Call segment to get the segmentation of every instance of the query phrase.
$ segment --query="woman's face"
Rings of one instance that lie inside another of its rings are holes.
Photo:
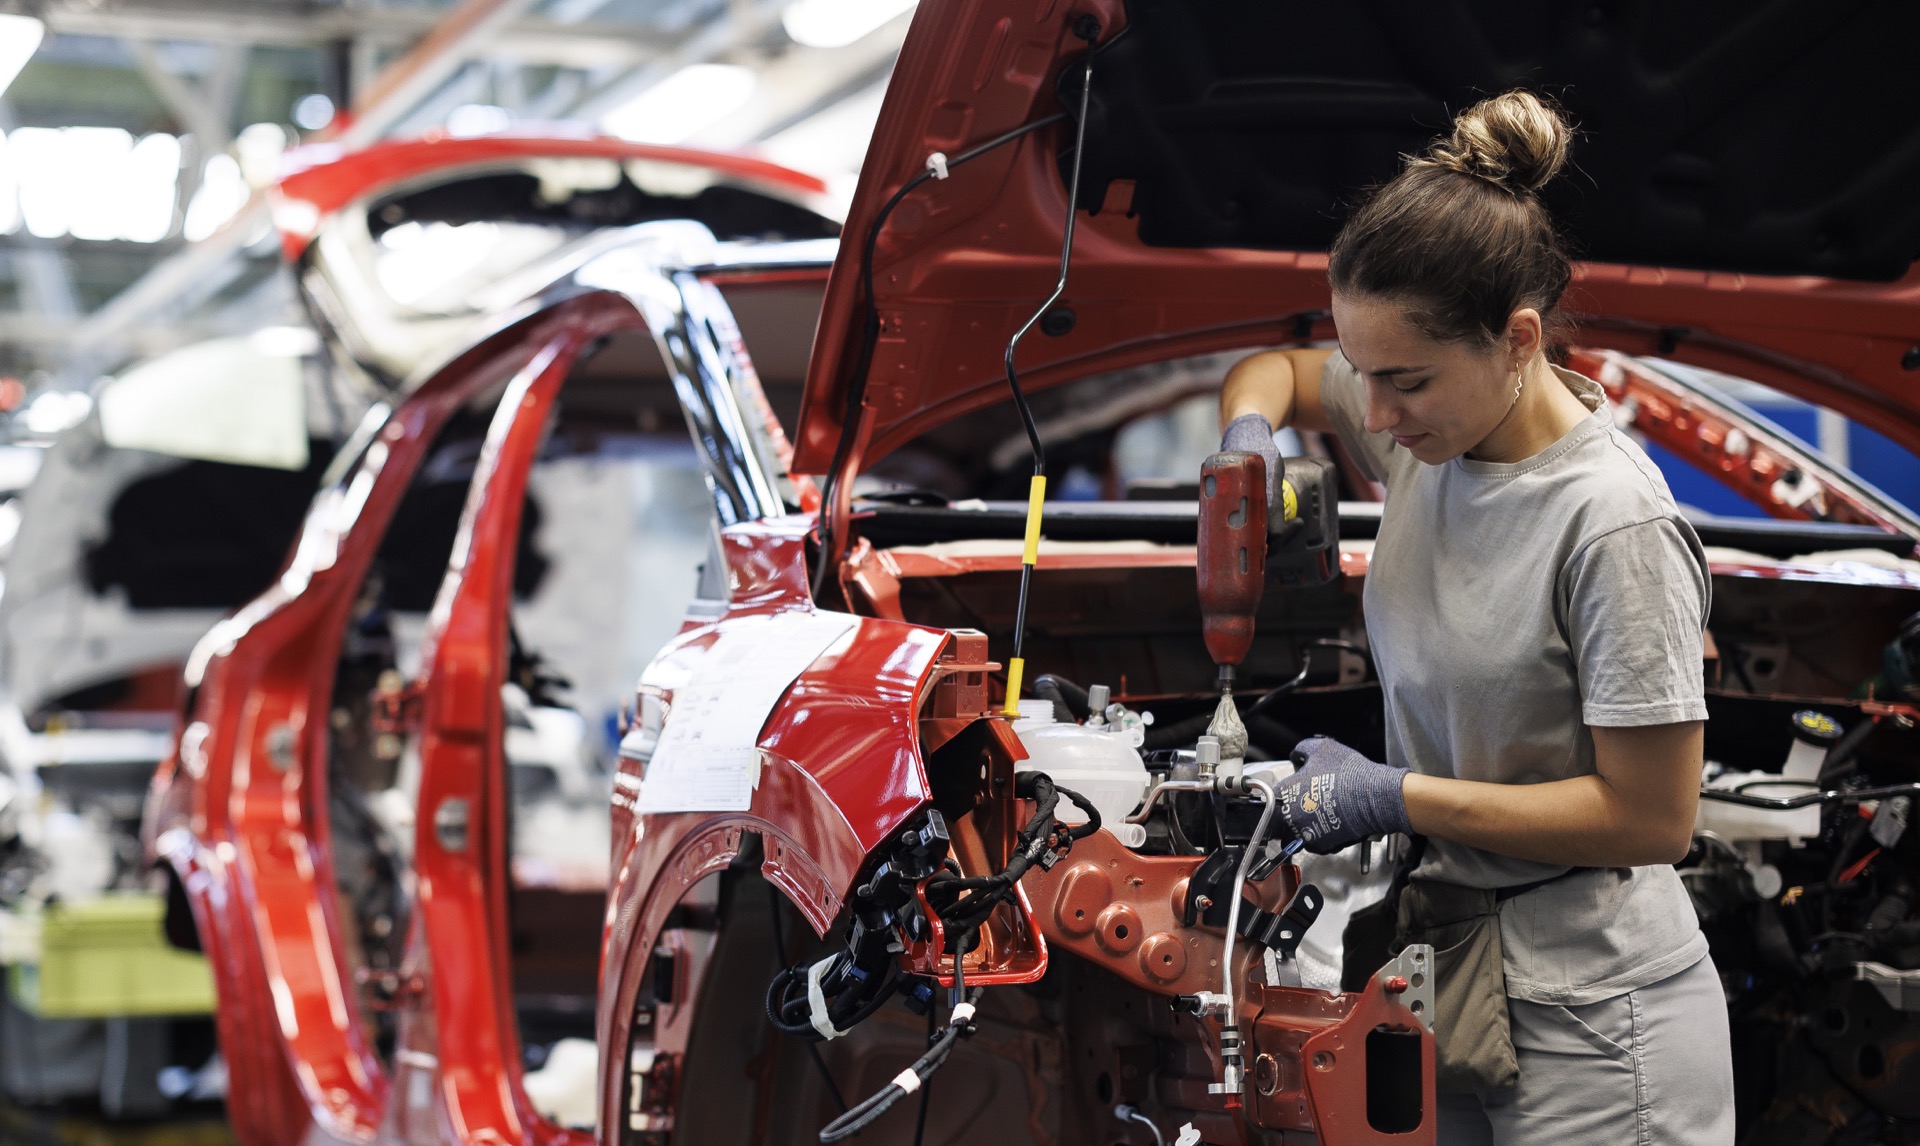
[[[1369,433],[1386,432],[1419,461],[1437,466],[1474,449],[1502,422],[1514,405],[1517,379],[1511,340],[1499,340],[1490,346],[1436,341],[1409,322],[1404,305],[1367,296],[1349,297],[1335,294],[1331,305],[1341,348],[1365,380],[1365,428]]]

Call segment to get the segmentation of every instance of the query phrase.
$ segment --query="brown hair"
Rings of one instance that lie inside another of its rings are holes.
[[[1430,337],[1447,342],[1472,341],[1485,346],[1501,336],[1514,310],[1532,306],[1551,329],[1558,318],[1555,309],[1571,277],[1571,262],[1537,193],[1566,163],[1573,131],[1560,113],[1529,92],[1516,90],[1484,100],[1457,116],[1451,135],[1435,142],[1424,155],[1409,158],[1399,175],[1375,191],[1342,229],[1330,250],[1329,279],[1334,292],[1390,299],[1407,305],[1414,325]]]

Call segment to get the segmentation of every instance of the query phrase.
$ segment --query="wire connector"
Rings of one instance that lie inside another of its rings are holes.
[[[950,175],[947,156],[942,152],[936,151],[929,154],[925,164],[927,170],[931,172],[934,178],[938,180],[946,180]]]

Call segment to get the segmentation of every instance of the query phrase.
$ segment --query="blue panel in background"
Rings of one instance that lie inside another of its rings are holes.
[[[1849,422],[1849,469],[1863,480],[1910,509],[1920,505],[1920,460],[1896,443],[1865,426]],[[1677,502],[1721,517],[1764,518],[1765,514],[1693,462],[1649,442],[1646,450],[1665,476]],[[1817,411],[1812,405],[1795,401],[1755,403],[1752,408],[1810,450],[1818,453]]]
[[[1920,506],[1920,459],[1883,435],[1859,423],[1850,423],[1848,442],[1850,454],[1850,469],[1866,481],[1910,509]]]
[[[1767,515],[1693,463],[1652,442],[1645,442],[1644,448],[1665,477],[1675,500],[1682,505],[1718,516],[1744,518],[1763,518]]]

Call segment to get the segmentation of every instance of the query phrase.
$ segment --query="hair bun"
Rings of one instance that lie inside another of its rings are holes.
[[[1515,90],[1483,100],[1456,116],[1451,136],[1436,142],[1416,164],[1435,166],[1491,182],[1515,194],[1538,191],[1566,165],[1573,132],[1562,113],[1528,91]]]

